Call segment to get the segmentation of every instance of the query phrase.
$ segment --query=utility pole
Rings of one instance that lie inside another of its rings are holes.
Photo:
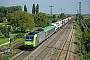
[[[82,40],[81,42],[82,37],[81,26],[80,27],[81,22],[80,24],[81,18],[81,2],[79,2],[79,9],[78,14],[79,12],[79,18],[78,16],[79,20],[80,32],[81,33],[80,36],[80,43],[81,41],[80,47],[80,51],[79,55],[81,56],[82,55],[81,51],[82,49],[81,44],[82,46]]]
[[[79,16],[78,13],[79,15],[79,10],[77,10],[77,22],[79,25]]]
[[[49,6],[51,9],[51,19],[52,19],[52,7],[55,7],[53,6]],[[52,20],[51,20],[51,24],[52,24]]]
[[[13,53],[13,48],[12,43],[13,39],[11,37],[12,26],[10,24],[8,27],[9,38],[10,42],[10,53],[14,54]]]
[[[79,22],[80,24],[81,16],[81,2],[79,2],[79,12],[78,10],[79,16]]]
[[[81,2],[79,2],[79,14],[81,14]]]

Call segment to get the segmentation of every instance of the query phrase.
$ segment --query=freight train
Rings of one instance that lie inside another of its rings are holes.
[[[53,22],[51,26],[44,27],[46,28],[39,29],[33,32],[26,34],[24,44],[25,48],[27,48],[27,47],[31,49],[32,49],[38,46],[39,45],[53,34],[63,26],[70,20],[71,20],[72,17],[70,17],[56,22],[54,24]]]

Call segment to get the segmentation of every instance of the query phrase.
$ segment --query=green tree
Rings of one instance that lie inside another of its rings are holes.
[[[60,18],[58,14],[57,18]]]
[[[27,11],[27,8],[25,4],[24,6],[24,11],[28,12]]]
[[[9,18],[9,20],[11,24],[14,28],[15,30],[17,27],[20,28],[21,32],[25,32],[26,28],[27,29],[31,30],[34,26],[35,22],[34,24],[34,20],[33,15],[30,14],[26,12],[18,11],[11,14],[8,14],[7,17],[7,21]]]
[[[36,7],[36,14],[40,13],[39,12],[39,4],[37,4]]]
[[[0,13],[0,22],[3,22],[4,20],[5,15],[1,12]]]
[[[38,13],[37,15],[36,13],[35,20],[36,26],[43,27],[50,25],[50,22],[46,14],[47,13]]]
[[[4,16],[4,15],[1,11],[0,13],[0,18],[3,18]]]
[[[16,11],[22,11],[22,7],[20,6],[12,6],[8,7],[8,13],[12,13]]]
[[[35,14],[35,4],[33,4],[32,10],[32,14]]]
[[[56,18],[56,15],[53,15],[53,18]]]
[[[2,12],[5,16],[8,12],[7,7],[3,6],[0,7],[0,12]]]
[[[11,6],[9,7],[3,6],[0,7],[0,12],[2,12],[5,16],[9,13],[12,13],[16,11],[22,11],[22,7],[20,6]]]
[[[12,14],[13,13],[8,13],[6,16],[8,22],[10,22]]]
[[[60,18],[61,19],[65,19],[66,17],[67,16],[63,13],[61,13]]]
[[[0,31],[4,36],[5,37],[9,37],[8,32],[8,27],[6,26],[0,26]]]
[[[71,17],[70,13],[69,15],[68,13],[67,17]]]

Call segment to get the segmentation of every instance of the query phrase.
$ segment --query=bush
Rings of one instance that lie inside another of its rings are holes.
[[[22,33],[17,34],[14,38],[15,39],[20,38],[24,38],[24,34]]]
[[[2,36],[2,33],[0,31],[0,36]]]
[[[7,26],[0,26],[0,31],[4,36],[5,37],[9,37],[8,33],[8,29]]]
[[[57,21],[57,19],[53,19],[52,22],[53,23]]]
[[[0,18],[0,23],[3,22],[4,19],[2,18]]]

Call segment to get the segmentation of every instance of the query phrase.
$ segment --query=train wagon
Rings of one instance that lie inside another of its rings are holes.
[[[59,28],[56,23],[52,23],[52,26],[55,26],[55,30],[56,32]]]
[[[65,20],[62,20],[62,26],[65,25]]]
[[[68,21],[68,18],[65,18],[67,19],[63,19],[65,20],[65,25]]]
[[[55,34],[55,26],[48,26],[44,28],[42,28],[44,31],[46,35],[46,38],[50,37],[54,32]]]
[[[60,20],[59,22],[58,20],[59,26],[60,29],[62,26],[62,20]]]

